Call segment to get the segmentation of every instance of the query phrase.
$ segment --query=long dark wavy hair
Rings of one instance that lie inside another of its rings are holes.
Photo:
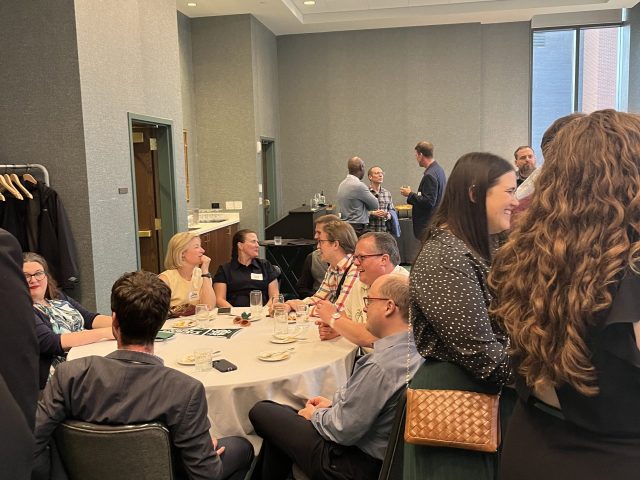
[[[487,261],[491,261],[491,251],[486,209],[486,199],[487,191],[497,183],[499,178],[506,173],[514,171],[514,167],[508,161],[494,154],[481,152],[472,152],[464,155],[458,159],[447,181],[447,185],[440,206],[434,215],[423,239],[423,245],[434,233],[436,228],[446,225],[450,232],[463,241],[473,251]]]
[[[503,323],[512,340],[513,352],[519,361],[519,372],[530,386],[544,388],[568,384],[584,395],[598,394],[596,373],[585,338],[588,327],[596,317],[611,306],[614,288],[628,267],[638,272],[640,221],[640,116],[605,109],[574,120],[561,129],[545,150],[545,163],[538,177],[532,202],[494,261],[489,282],[495,294],[493,312]]]

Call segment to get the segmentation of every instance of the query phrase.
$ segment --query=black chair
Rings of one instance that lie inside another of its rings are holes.
[[[396,480],[402,478],[403,470],[404,430],[406,411],[406,391],[403,392],[396,408],[396,412],[389,438],[389,442],[386,450],[378,480]]]
[[[71,420],[67,420],[57,428],[54,435],[56,447],[69,480],[102,480],[106,479],[133,480],[174,480],[174,476],[171,443],[167,428],[162,423],[153,423],[117,426],[100,425]]]

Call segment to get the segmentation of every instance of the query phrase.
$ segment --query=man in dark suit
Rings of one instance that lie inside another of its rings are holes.
[[[4,230],[0,229],[0,303],[2,310],[0,321],[0,459],[3,478],[20,479],[30,478],[33,443],[33,431],[38,391],[38,346],[35,333],[35,323],[32,303],[22,269],[21,250],[17,239]]]
[[[419,166],[425,168],[424,174],[419,186],[417,193],[411,191],[411,187],[405,185],[400,189],[400,193],[407,198],[407,203],[412,205],[412,214],[414,235],[418,240],[422,240],[424,232],[433,214],[439,205],[441,201],[446,185],[446,176],[443,169],[433,158],[434,152],[434,147],[432,143],[425,141],[421,141],[416,145],[415,150],[416,159]]]
[[[172,442],[190,479],[243,479],[253,459],[253,448],[248,440],[238,437],[226,437],[219,441],[210,437],[205,392],[202,383],[176,370],[164,367],[162,359],[154,355],[155,336],[167,318],[171,293],[168,287],[155,275],[148,272],[131,272],[123,275],[112,287],[111,302],[114,335],[119,349],[105,357],[92,356],[62,363],[57,368],[44,391],[44,396],[38,406],[36,422],[36,454],[38,465],[47,468],[46,447],[56,427],[68,417],[98,424],[130,424],[158,421],[168,426]]]

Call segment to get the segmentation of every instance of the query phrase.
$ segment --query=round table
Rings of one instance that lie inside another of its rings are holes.
[[[311,318],[305,333],[295,343],[283,344],[271,343],[273,331],[273,319],[268,317],[252,322],[250,326],[242,328],[233,324],[233,316],[249,309],[233,308],[234,315],[219,315],[211,322],[207,322],[206,328],[241,328],[231,339],[191,334],[186,330],[176,330],[176,336],[168,341],[155,343],[155,354],[162,358],[167,366],[183,372],[202,382],[206,391],[212,435],[218,437],[234,435],[245,436],[256,445],[260,443],[248,418],[248,412],[255,403],[261,400],[271,400],[301,409],[308,398],[319,395],[331,398],[337,389],[346,382],[351,372],[357,348],[354,344],[340,337],[329,341],[320,341],[317,328]],[[238,367],[236,371],[222,373],[214,369],[208,372],[196,372],[194,366],[182,366],[178,361],[198,348],[204,347],[220,352],[213,359],[226,359]],[[115,340],[72,348],[68,355],[68,360],[93,355],[105,356],[116,349]],[[291,347],[295,348],[290,357],[284,361],[266,362],[258,359],[259,353],[273,350],[280,351]],[[174,319],[168,321],[164,328],[171,328]]]

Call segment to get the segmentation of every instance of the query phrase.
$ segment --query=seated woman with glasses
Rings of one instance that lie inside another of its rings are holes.
[[[494,254],[499,244],[498,236],[510,228],[511,212],[519,204],[515,198],[516,178],[514,170],[508,161],[489,153],[468,153],[459,159],[451,172],[441,204],[426,231],[426,236],[410,275],[411,314],[415,341],[418,350],[427,360],[412,380],[411,387],[419,389],[468,391],[495,394],[512,379],[508,336],[496,322],[489,317],[488,308],[492,297],[487,285],[487,277]],[[405,444],[404,478],[488,480],[495,479],[500,455],[454,448],[440,448]],[[516,398],[513,389],[503,389],[500,404],[502,426],[506,424]]]
[[[59,290],[55,281],[50,274],[46,260],[41,256],[35,253],[28,252],[23,255],[23,270],[33,302],[36,316],[36,334],[38,339],[40,351],[40,372],[39,379],[40,389],[44,388],[49,377],[55,367],[66,359],[66,353],[71,347],[83,345],[114,338],[111,328],[112,317],[90,312],[76,301]]]
[[[213,279],[215,295],[218,307],[250,307],[250,291],[255,290],[261,290],[264,305],[271,298],[279,295],[278,274],[272,264],[266,260],[258,258],[259,254],[259,246],[257,234],[253,230],[244,229],[239,231],[233,236],[232,243],[231,261],[219,267]]]

